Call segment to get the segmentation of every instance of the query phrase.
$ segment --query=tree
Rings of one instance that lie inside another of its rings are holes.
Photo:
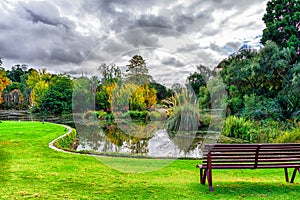
[[[0,67],[0,105],[3,101],[2,96],[2,92],[7,86],[7,85],[11,84],[11,82],[7,76],[6,77],[6,73],[4,69],[5,68]],[[0,58],[0,66],[2,62]]]
[[[154,88],[150,88],[148,84],[141,86],[134,84],[127,83],[116,87],[113,91],[112,106],[114,111],[120,111],[137,110],[141,111],[143,110],[147,110],[156,103],[157,99],[156,96],[156,92]]]
[[[268,118],[279,119],[290,118],[297,113],[297,108],[299,111],[299,93],[297,89],[297,81],[299,78],[299,64],[291,64],[291,50],[287,48],[280,49],[278,45],[271,41],[268,41],[263,49],[258,52],[248,49],[244,49],[231,56],[227,59],[223,60],[219,66],[221,68],[220,73],[227,88],[228,96],[227,100],[228,106],[228,113],[236,115],[241,115],[248,118],[263,119]]]
[[[199,91],[200,87],[202,87],[206,86],[206,81],[203,77],[201,73],[197,72],[192,73],[194,74],[190,74],[187,78],[186,83],[191,86],[194,92],[197,96],[199,95]]]
[[[106,64],[102,64],[98,69],[101,73],[103,77],[102,82],[102,84],[110,84],[114,82],[120,82],[122,78],[122,73],[119,67],[115,65],[110,66]]]
[[[129,62],[131,63],[126,66],[128,67],[126,71],[127,72],[129,72],[126,75],[127,82],[135,84],[147,84],[150,82],[152,82],[152,78],[149,74],[148,76],[148,70],[146,66],[146,63],[143,57],[139,55],[136,55],[132,57],[132,58]]]
[[[292,53],[293,59],[293,63],[300,60],[300,4],[299,0],[270,0],[267,4],[267,8],[263,20],[266,24],[266,28],[264,29],[262,39],[262,43],[265,44],[269,40],[273,41],[281,47],[286,47],[290,48]]]
[[[10,71],[8,69],[7,71],[7,75],[11,81],[15,82],[19,82],[20,84],[21,80],[21,76],[25,74],[27,69],[27,65],[23,64],[21,65],[17,64],[12,67]]]
[[[41,112],[45,114],[53,114],[57,115],[64,114],[68,114],[72,112],[72,81],[69,76],[63,75],[56,75],[54,76],[53,76],[49,85],[49,89],[46,91],[41,100],[40,107]]]
[[[32,70],[28,76],[26,82],[28,86],[32,91],[31,92],[31,105],[36,106],[34,107],[38,110],[43,97],[48,89],[49,89],[49,83],[51,80],[51,74],[46,72],[46,69],[41,69],[43,70],[35,71],[37,70]]]
[[[158,102],[159,103],[164,99],[171,97],[173,94],[173,92],[169,89],[168,89],[163,85],[159,83],[153,82],[151,84],[150,82],[150,87],[154,89],[155,91],[156,89],[156,93]]]
[[[80,113],[85,112],[89,110],[95,110],[95,101],[96,89],[95,82],[94,82],[86,77],[81,77],[74,80],[73,81],[73,93],[72,97],[73,107],[73,112],[76,113]]]

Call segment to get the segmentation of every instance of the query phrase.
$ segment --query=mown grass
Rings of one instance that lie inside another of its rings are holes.
[[[213,170],[215,191],[210,193],[207,186],[199,185],[198,170],[194,167],[200,161],[194,160],[177,160],[159,169],[145,173],[125,173],[116,169],[120,167],[128,168],[142,166],[146,168],[149,161],[142,159],[101,157],[97,158],[84,155],[77,155],[54,151],[47,146],[50,141],[65,133],[65,128],[54,124],[37,122],[7,122],[3,121],[0,126],[0,199],[29,199],[33,198],[40,199],[300,199],[300,177],[298,173],[294,184],[285,183],[282,169],[252,170]],[[113,163],[118,167],[112,168]]]

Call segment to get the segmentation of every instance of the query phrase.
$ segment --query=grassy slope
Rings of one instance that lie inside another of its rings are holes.
[[[124,173],[111,168],[101,163],[111,159],[106,157],[98,159],[84,155],[76,155],[53,151],[48,146],[49,142],[65,132],[65,128],[52,124],[36,122],[1,122],[0,127],[0,199],[19,199],[30,198],[53,199],[153,199],[257,199],[298,199],[300,195],[300,174],[297,175],[295,184],[284,183],[283,169],[253,170],[213,170],[215,191],[208,193],[208,187],[198,184],[198,171],[195,167],[197,161],[190,161],[178,160],[167,166],[156,171],[144,173]],[[114,158],[113,162],[119,165],[137,166],[149,161],[141,159]]]

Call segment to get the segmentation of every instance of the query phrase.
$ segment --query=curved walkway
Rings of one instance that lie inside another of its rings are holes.
[[[54,146],[54,143],[61,138],[62,138],[71,133],[72,132],[72,128],[66,125],[58,124],[56,124],[66,128],[67,129],[68,129],[67,133],[64,134],[55,139],[48,144],[49,147],[54,150],[57,151],[68,153],[72,153],[73,152],[66,151],[58,148]]]

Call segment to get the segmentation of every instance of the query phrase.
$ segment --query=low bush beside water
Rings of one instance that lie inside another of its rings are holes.
[[[240,140],[248,141],[248,143],[295,143],[300,142],[300,126],[296,123],[287,123],[275,121],[270,119],[257,121],[240,117],[232,116],[228,116],[225,121],[222,132],[222,135],[231,138],[242,139]]]
[[[72,129],[72,131],[70,133],[63,137],[59,139],[54,142],[54,146],[60,149],[67,150],[69,151],[74,149],[71,148],[72,143],[73,144],[77,137],[77,133],[75,129]]]

